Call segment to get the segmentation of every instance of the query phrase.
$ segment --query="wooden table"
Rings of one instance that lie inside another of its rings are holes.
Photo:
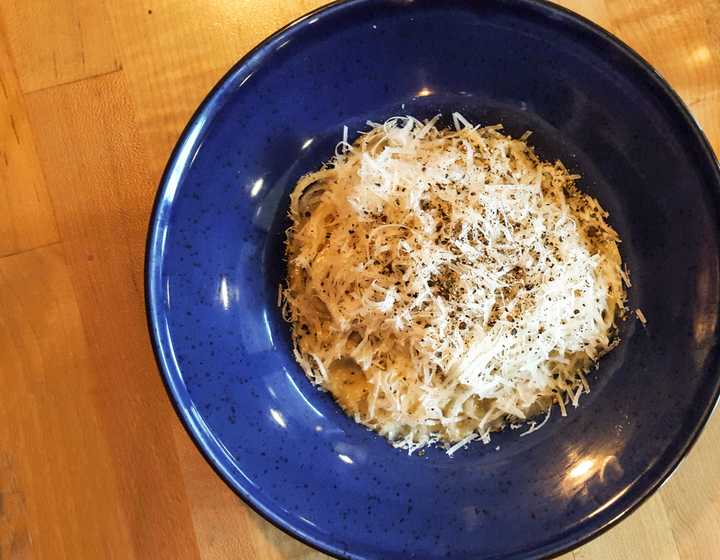
[[[143,255],[147,221],[157,181],[179,132],[207,91],[236,59],[271,32],[323,2],[317,0],[1,0],[0,15],[0,558],[292,559],[325,557],[288,537],[254,514],[217,478],[188,439],[165,395],[148,342],[143,303]],[[561,3],[598,22],[634,47],[662,73],[691,108],[718,151],[720,147],[720,3],[716,0],[566,0]],[[716,415],[676,475],[634,515],[603,536],[562,558],[579,560],[720,558],[720,418]]]

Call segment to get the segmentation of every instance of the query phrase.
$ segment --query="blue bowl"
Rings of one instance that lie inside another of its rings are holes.
[[[556,6],[525,0],[445,1],[355,0],[324,7],[276,33],[238,63],[209,94],[182,135],[164,173],[151,220],[146,263],[148,312],[153,344],[168,392],[192,438],[228,486],[271,522],[305,542],[337,557],[396,559],[421,558],[536,558],[565,551],[600,533],[636,507],[667,478],[696,439],[718,397],[718,196],[720,181],[716,159],[693,118],[664,81],[631,50],[593,24]],[[622,237],[622,252],[633,278],[629,305],[643,310],[649,322],[645,330],[633,319],[622,324],[622,344],[604,359],[590,380],[592,391],[565,419],[554,415],[543,429],[524,437],[511,430],[496,435],[490,445],[474,444],[449,459],[439,448],[411,457],[349,419],[329,396],[312,387],[291,356],[289,330],[276,307],[277,287],[284,275],[283,242],[289,193],[297,179],[329,158],[345,124],[352,131],[401,113],[424,117],[457,110],[476,123],[503,123],[514,136],[533,129],[532,139],[543,159],[560,159],[583,176],[581,187],[599,198]]]

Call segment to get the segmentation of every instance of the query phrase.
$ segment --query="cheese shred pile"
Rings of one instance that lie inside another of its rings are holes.
[[[290,216],[292,224],[287,233],[288,278],[280,293],[284,317],[291,323],[295,357],[312,382],[329,391],[350,416],[411,452],[434,442],[445,446],[450,454],[476,438],[488,443],[490,432],[527,423],[531,432],[546,422],[554,403],[563,415],[589,388],[584,375],[616,342],[616,322],[624,313],[626,271],[622,269],[617,233],[606,223],[607,214],[596,200],[576,189],[575,179],[560,162],[542,162],[526,142],[529,132],[517,140],[501,133],[502,126],[479,127],[454,112],[452,130],[436,127],[438,117],[422,122],[411,117],[397,117],[371,127],[350,146],[345,135],[330,163],[300,179],[291,195]]]

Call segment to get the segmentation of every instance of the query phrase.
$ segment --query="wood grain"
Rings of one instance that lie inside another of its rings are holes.
[[[134,113],[122,74],[115,73],[33,93],[27,98],[32,124],[45,130],[38,143],[38,151],[44,167],[60,231],[65,246],[69,271],[76,291],[95,377],[98,419],[111,449],[134,553],[140,558],[193,558],[199,556],[177,453],[171,435],[176,419],[158,376],[147,338],[141,278],[146,221],[154,186],[146,173],[144,151],[135,134]],[[67,159],[67,146],[74,146],[75,156]]]
[[[644,0],[640,2],[628,2],[624,0],[606,0],[613,31],[655,66],[656,69],[690,105],[704,98],[707,94],[717,90],[720,83],[720,48],[714,28],[718,22],[709,18],[709,7],[714,3],[703,0],[687,0],[672,2],[665,0]]]
[[[113,71],[120,68],[111,27],[103,2],[96,0],[4,0],[0,5],[0,14],[6,23],[7,35],[13,55],[17,63],[16,68],[23,92],[28,92]]]
[[[10,523],[8,530],[3,530],[0,549],[9,553],[2,558],[28,557],[47,558],[112,557],[112,551],[126,550],[129,544],[128,527],[121,508],[122,500],[118,490],[116,467],[100,428],[93,396],[95,380],[89,359],[83,327],[62,246],[56,245],[0,259],[0,308],[4,311],[0,324],[0,347],[3,353],[0,368],[0,386],[14,388],[0,400],[0,495],[3,505],[0,515],[0,524]]]
[[[201,99],[232,63],[270,33],[322,2],[311,0],[3,0],[0,8],[0,345],[0,558],[124,558],[316,560],[327,557],[290,538],[255,514],[228,489],[199,454],[174,415],[156,371],[145,329],[142,267],[146,224],[157,180],[178,134]],[[561,4],[599,23],[634,47],[662,73],[686,101],[717,151],[720,147],[720,4],[714,0],[563,0]],[[720,555],[720,418],[716,416],[676,475],[632,516],[599,538],[564,556],[562,560],[702,560]]]
[[[720,430],[720,417],[716,414],[707,427],[693,450],[669,482],[662,489],[659,495],[666,510],[680,558],[709,558],[720,551],[720,479],[717,475],[717,467],[719,462]]]
[[[656,495],[643,505],[639,510],[603,536],[572,552],[576,560],[644,560],[650,558],[657,560],[681,560],[673,535],[672,526],[660,497]]]
[[[55,242],[59,240],[52,210],[40,164],[38,160],[22,94],[0,21],[0,217],[0,256],[11,254]]]

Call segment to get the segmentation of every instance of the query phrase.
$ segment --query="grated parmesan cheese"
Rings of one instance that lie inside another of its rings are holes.
[[[647,322],[647,320],[644,314],[641,309],[637,308],[636,310],[635,308],[635,314],[638,319],[644,327],[646,326]]]
[[[617,234],[605,221],[607,215],[597,201],[575,189],[575,179],[561,163],[541,162],[526,142],[529,132],[519,140],[501,134],[501,125],[480,128],[454,112],[454,131],[436,127],[439,116],[423,123],[411,117],[395,117],[381,124],[373,123],[351,146],[345,129],[334,159],[323,168],[300,179],[291,195],[291,227],[287,232],[288,280],[283,292],[283,315],[292,324],[295,357],[312,382],[331,392],[348,414],[410,452],[435,442],[448,446],[449,455],[476,439],[489,443],[490,433],[510,423],[512,429],[545,410],[543,422],[531,421],[525,436],[547,423],[554,402],[566,416],[565,398],[576,406],[581,394],[590,390],[583,375],[613,344],[615,321],[622,311],[630,275],[622,269]]]

